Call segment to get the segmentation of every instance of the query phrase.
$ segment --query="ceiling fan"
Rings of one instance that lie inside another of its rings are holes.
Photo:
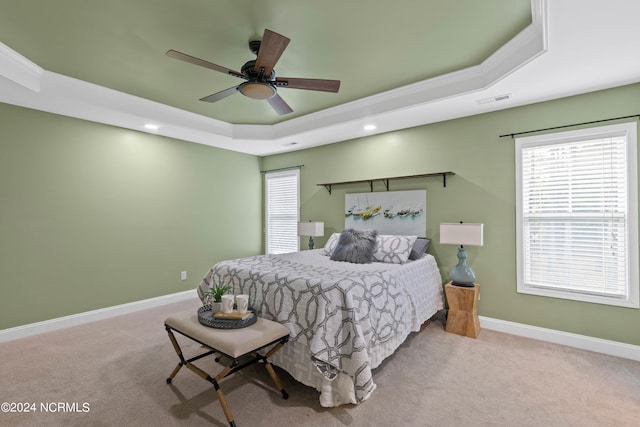
[[[252,52],[257,55],[257,59],[246,62],[239,72],[172,49],[166,52],[167,56],[184,61],[246,80],[238,85],[199,99],[206,102],[216,102],[238,92],[250,98],[261,100],[266,99],[273,109],[280,115],[291,113],[293,109],[277,94],[277,89],[281,87],[288,88],[320,91],[337,93],[340,86],[340,80],[276,77],[274,67],[290,41],[290,39],[265,28],[262,41],[249,41],[249,47]]]

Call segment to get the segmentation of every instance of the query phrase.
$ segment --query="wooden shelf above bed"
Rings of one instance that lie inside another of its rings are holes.
[[[325,183],[317,184],[319,186],[324,186],[331,195],[333,186],[340,185],[360,183],[369,183],[370,188],[373,193],[373,183],[376,181],[382,181],[385,186],[387,191],[389,191],[389,182],[393,180],[410,179],[420,178],[427,177],[442,177],[443,183],[443,187],[446,187],[446,177],[448,176],[455,175],[455,173],[450,171],[445,172],[441,172],[422,174],[413,175],[382,178],[368,179],[349,181],[329,183]]]

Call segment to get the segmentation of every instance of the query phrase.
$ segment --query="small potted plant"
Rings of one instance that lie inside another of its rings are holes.
[[[222,296],[226,293],[231,290],[231,287],[227,285],[213,285],[203,294],[207,302],[207,303],[211,304],[212,312],[215,313],[221,311],[221,306]]]

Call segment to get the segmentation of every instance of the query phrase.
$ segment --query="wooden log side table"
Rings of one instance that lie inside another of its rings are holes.
[[[445,331],[468,337],[476,338],[480,331],[480,327],[477,309],[480,289],[480,285],[474,283],[474,287],[465,287],[455,286],[450,282],[445,285],[445,292],[449,308]]]

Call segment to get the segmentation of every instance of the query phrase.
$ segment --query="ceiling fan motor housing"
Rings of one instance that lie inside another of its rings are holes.
[[[262,100],[272,98],[277,92],[275,86],[269,82],[275,78],[275,71],[272,70],[270,78],[265,78],[260,71],[256,71],[255,68],[256,60],[251,60],[244,64],[241,69],[242,74],[245,75],[248,81],[243,83],[238,86],[238,91],[249,98]]]
[[[241,69],[241,73],[246,76],[248,80],[253,81],[269,81],[275,79],[275,70],[272,70],[271,75],[267,78],[260,78],[260,70],[256,71],[255,68],[256,60],[250,60],[243,65]]]

